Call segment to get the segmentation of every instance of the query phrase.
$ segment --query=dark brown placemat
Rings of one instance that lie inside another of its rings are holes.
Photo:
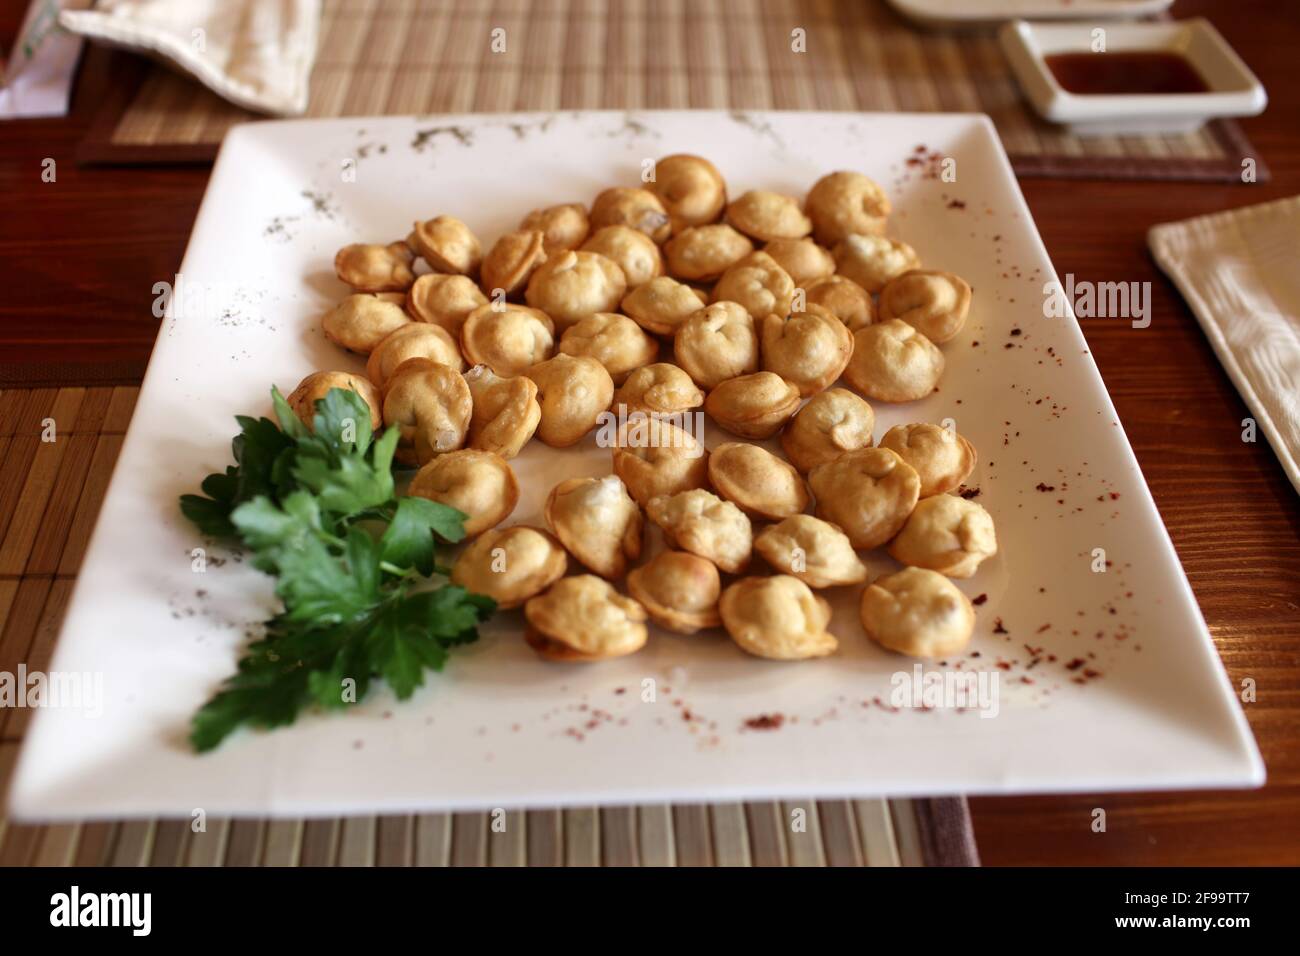
[[[601,865],[816,866],[979,865],[965,799],[936,800],[806,800],[772,803],[653,806],[510,811],[503,830],[490,826],[488,813],[352,817],[320,820],[208,820],[205,832],[193,832],[188,819],[32,825],[9,823],[0,809],[0,865]],[[21,661],[30,671],[46,669],[66,606],[138,396],[138,386],[4,389],[0,394],[0,671],[15,673]],[[20,707],[0,709],[0,794],[4,794],[31,712]]]
[[[324,0],[319,52],[312,78],[308,117],[550,110],[711,108],[804,110],[985,112],[994,120],[1018,174],[1033,176],[1240,181],[1243,157],[1255,157],[1260,181],[1269,173],[1235,122],[1219,120],[1191,134],[1078,138],[1040,120],[1021,96],[993,34],[942,34],[917,31],[881,0],[497,0],[490,2],[443,0]],[[86,162],[173,162],[211,159],[229,126],[255,117],[163,65],[150,65],[140,78],[124,77],[122,91],[81,145],[79,157]],[[506,51],[492,53],[488,43],[494,28],[505,29]],[[806,53],[792,52],[795,30],[804,30]]]

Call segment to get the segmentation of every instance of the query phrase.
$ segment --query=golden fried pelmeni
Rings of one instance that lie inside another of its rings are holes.
[[[774,570],[797,577],[813,589],[858,584],[866,580],[867,568],[859,558],[847,536],[835,525],[810,515],[796,514],[766,528],[755,537],[755,549]]]
[[[659,248],[651,238],[644,233],[625,225],[611,225],[602,227],[591,235],[581,246],[582,250],[600,254],[616,263],[622,269],[628,289],[634,289],[663,274],[664,264]]]
[[[861,620],[868,637],[890,650],[909,656],[934,659],[947,657],[961,651],[968,645],[974,629],[975,613],[970,601],[950,580],[933,571],[912,567],[877,579],[863,591],[860,607]]]
[[[733,583],[723,591],[719,604],[720,615],[726,632],[740,648],[750,654],[772,660],[796,660],[823,657],[834,653],[838,647],[837,639],[826,630],[832,615],[830,604],[815,593],[802,581],[790,575],[776,575],[768,577],[748,577]]]
[[[612,470],[623,482],[633,499],[644,507],[654,498],[708,486],[708,452],[694,435],[665,419],[634,415],[618,432],[612,452]]]
[[[423,465],[436,456],[463,447],[472,413],[472,398],[464,378],[451,367],[421,358],[412,358],[404,362],[394,370],[384,390],[383,417],[386,426],[399,425],[400,436],[395,455],[396,461],[410,466]]]
[[[414,322],[400,326],[383,339],[370,354],[366,366],[367,376],[378,388],[383,389],[395,369],[408,359],[418,357],[449,366],[457,371],[463,370],[464,364],[456,339],[445,329],[439,326],[422,322]]]
[[[589,218],[585,207],[580,202],[555,205],[530,212],[521,222],[520,229],[526,231],[541,231],[544,236],[544,250],[548,256],[556,252],[577,248],[586,238],[590,230]]]
[[[649,335],[633,320],[622,314],[600,312],[587,316],[566,329],[560,338],[559,353],[594,358],[607,369],[615,385],[621,385],[633,370],[646,366],[658,356],[659,342]]]
[[[879,293],[888,282],[908,271],[919,268],[920,260],[914,249],[906,243],[877,235],[848,235],[833,250],[837,268],[837,273],[855,282],[871,293]]]
[[[465,320],[475,309],[488,304],[488,300],[473,280],[466,276],[428,273],[416,279],[407,296],[406,305],[409,312],[419,321],[440,326],[458,337]]]
[[[800,403],[799,389],[773,372],[762,371],[726,380],[708,392],[704,405],[705,410],[716,423],[731,433],[747,438],[762,439],[775,435],[795,413]]]
[[[690,634],[704,628],[716,627],[722,622],[717,607],[721,589],[719,573],[711,561],[685,551],[664,550],[643,566],[628,572],[627,584],[629,592],[645,609],[653,621],[663,627],[679,633]]]
[[[780,239],[798,239],[807,236],[812,230],[812,222],[801,210],[798,200],[793,197],[767,190],[749,190],[728,204],[725,217],[726,222],[744,234],[756,240],[765,242]]]
[[[717,493],[738,506],[748,515],[775,521],[803,512],[808,506],[810,499],[802,477],[791,465],[760,446],[744,442],[726,442],[715,447],[708,457],[708,479]]]
[[[759,366],[759,344],[754,322],[749,313],[736,302],[717,302],[698,310],[680,324],[674,337],[674,355],[676,362],[700,388],[709,391],[725,381],[757,371]]]
[[[683,321],[707,303],[704,295],[695,289],[668,276],[660,276],[630,291],[621,302],[621,309],[646,331],[658,335],[672,335]]]
[[[832,275],[836,269],[834,259],[829,251],[818,245],[811,239],[776,239],[768,242],[762,250],[772,257],[786,272],[799,287],[805,287],[815,281]]]
[[[560,331],[594,312],[612,312],[617,308],[627,289],[627,282],[620,265],[598,253],[579,250],[558,252],[539,267],[529,280],[525,295],[528,304],[543,311],[551,317]]]
[[[674,235],[664,246],[664,255],[669,275],[679,279],[702,282],[717,279],[731,266],[754,251],[753,243],[746,237],[726,224],[710,224],[688,228]]]
[[[315,402],[325,398],[331,389],[338,388],[356,392],[370,408],[371,430],[378,430],[382,423],[381,409],[382,405],[380,390],[363,376],[348,372],[334,371],[322,371],[309,374],[286,396],[286,402],[309,431],[314,429]]]
[[[622,481],[615,474],[600,478],[577,478],[564,480],[553,488],[545,504],[544,515],[548,526],[572,556],[589,569],[606,578],[616,578],[624,575],[629,562],[640,557],[643,534],[643,518],[639,507],[629,495]]]
[[[452,567],[451,581],[473,593],[485,595],[493,599],[501,610],[515,608],[545,590],[565,575],[568,563],[567,552],[553,535],[542,529],[524,525],[492,529],[482,533],[463,550]]]
[[[954,578],[967,578],[973,575],[984,560],[997,553],[997,543],[993,520],[987,511],[976,502],[953,495],[943,494],[923,499],[918,503],[902,529],[889,545],[889,553],[902,564],[926,568]]]
[[[406,243],[400,241],[387,244],[351,244],[343,247],[337,252],[334,262],[335,271],[338,278],[356,290],[363,292],[394,292],[407,290],[416,279],[412,268],[415,256],[410,247]]]
[[[805,201],[805,210],[812,221],[817,242],[830,248],[850,234],[882,234],[892,205],[878,183],[857,172],[839,171],[824,176],[813,185]]]
[[[647,186],[661,201],[671,219],[673,232],[677,233],[687,228],[716,222],[726,204],[726,186],[722,175],[709,160],[690,154],[675,154],[659,159],[654,166],[655,178]]]
[[[748,566],[752,552],[752,527],[749,519],[736,505],[702,489],[693,489],[652,499],[647,506],[647,513],[652,521],[661,528],[670,546],[682,549],[712,561],[720,570],[730,573],[741,573]]]
[[[838,379],[850,360],[854,344],[852,334],[844,324],[828,311],[812,304],[806,311],[789,314],[770,314],[761,322],[761,351],[763,368],[778,375],[797,388],[801,397],[808,397],[821,391]]]
[[[838,526],[845,532],[854,548],[870,549],[888,542],[904,525],[918,502],[920,483],[916,472],[891,450],[878,448],[864,448],[848,452],[829,462],[814,467],[807,477],[816,501],[816,515]]]
[[[544,659],[565,662],[590,662],[624,656],[640,650],[648,639],[647,612],[636,600],[618,593],[608,582],[592,575],[578,575],[558,580],[547,592],[527,600],[523,608],[526,620],[525,641]]]
[[[362,354],[368,354],[393,331],[412,322],[411,318],[402,307],[402,295],[390,293],[358,293],[348,296],[322,317],[322,330],[328,340],[348,350]]]
[[[525,374],[537,384],[541,416],[535,435],[544,443],[553,447],[565,447],[575,444],[596,427],[602,414],[608,411],[613,397],[614,385],[610,375],[596,359],[586,356],[573,356],[561,353],[528,369]]]
[[[672,363],[654,363],[636,369],[627,375],[621,387],[616,390],[611,409],[628,417],[640,411],[649,415],[671,416],[682,415],[703,404],[705,396],[685,371]]]
[[[481,262],[481,285],[495,298],[499,295],[508,297],[514,296],[524,289],[535,270],[546,261],[547,255],[544,247],[545,235],[539,230],[521,230],[505,234],[498,238]]]
[[[930,270],[911,270],[893,279],[881,290],[879,311],[882,319],[900,319],[915,327],[937,345],[946,342],[959,334],[964,326],[970,306],[972,291],[968,283],[952,273]]]
[[[534,434],[541,419],[541,408],[537,399],[538,387],[526,374],[505,378],[497,376],[487,365],[475,365],[464,376],[473,400],[473,410],[469,430],[469,447],[496,454],[506,459],[514,458]]]
[[[879,446],[893,450],[917,471],[921,484],[920,497],[925,498],[955,490],[968,478],[975,466],[977,457],[974,445],[951,429],[928,423],[915,423],[896,426],[888,430],[879,442]]]
[[[658,196],[647,189],[614,187],[601,191],[593,201],[590,218],[590,226],[593,231],[616,225],[629,227],[645,235],[657,244],[661,244],[671,235],[671,226],[668,214]]]
[[[832,275],[815,281],[804,287],[806,307],[818,306],[830,312],[852,332],[876,322],[877,309],[869,293],[855,282],[843,276]]]
[[[472,538],[497,525],[511,514],[518,502],[519,487],[512,469],[504,459],[492,453],[470,449],[461,449],[440,455],[422,466],[410,483],[406,494],[445,504],[465,514],[464,529],[466,538]]]
[[[945,365],[943,352],[912,326],[901,320],[895,319],[861,328],[854,335],[854,351],[842,375],[846,383],[867,398],[896,403],[918,400],[931,394],[937,385]]]
[[[452,216],[441,215],[429,220],[415,223],[407,243],[438,272],[466,275],[477,274],[482,257],[481,245],[478,239],[464,222]]]
[[[488,365],[497,375],[508,377],[523,373],[536,364],[550,358],[554,351],[555,339],[554,323],[546,313],[538,309],[512,304],[488,304],[477,309],[466,318],[461,330],[460,342],[463,355],[470,363]]]
[[[752,252],[728,268],[714,287],[711,298],[715,301],[732,301],[738,303],[752,316],[764,316],[774,313],[784,315],[789,313],[795,294],[795,282],[774,259],[765,252]]]
[[[844,453],[872,446],[875,417],[872,407],[859,396],[843,388],[832,388],[814,395],[795,415],[781,435],[781,444],[789,461],[801,472],[806,473],[816,466],[834,460]]]

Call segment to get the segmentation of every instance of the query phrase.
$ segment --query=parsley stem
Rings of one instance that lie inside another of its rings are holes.
[[[382,570],[400,578],[413,577],[417,575],[416,569],[412,568],[402,568],[385,561],[381,561],[379,565]]]

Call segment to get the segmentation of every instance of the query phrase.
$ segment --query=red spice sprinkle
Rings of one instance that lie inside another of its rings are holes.
[[[988,599],[988,595],[986,593],[982,593],[974,598],[971,603],[976,606],[979,606],[985,603]]]
[[[999,617],[995,619],[993,633],[998,634],[1005,634],[1009,633],[1003,625],[1003,620]]]
[[[977,498],[981,493],[981,489],[979,487],[967,488],[963,486],[959,490],[959,496],[967,500]]]
[[[1013,327],[1010,331],[1010,336],[1019,336],[1023,334],[1021,329],[1018,327]]]
[[[746,720],[744,725],[747,729],[756,730],[775,730],[780,728],[783,724],[785,720],[784,715],[778,713],[776,714],[763,714]]]
[[[615,695],[622,695],[626,693],[626,687],[619,687],[614,690]]]
[[[1085,665],[1086,661],[1082,658],[1075,658],[1068,662],[1065,666],[1067,670],[1074,671]]]
[[[952,209],[965,209],[967,204],[963,201],[954,199],[947,204],[947,208]]]
[[[1055,491],[1055,485],[1048,485],[1042,482],[1040,482],[1035,486],[1037,491],[1045,493]]]

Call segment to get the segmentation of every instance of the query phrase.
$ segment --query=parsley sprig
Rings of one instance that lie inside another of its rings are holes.
[[[181,510],[206,536],[237,540],[251,551],[254,567],[274,576],[283,610],[265,624],[265,634],[247,648],[235,674],[194,716],[190,740],[197,751],[211,750],[241,725],[270,728],[292,723],[303,708],[342,709],[363,699],[374,678],[382,678],[402,700],[423,684],[425,669],[440,670],[451,648],[477,639],[477,625],[495,609],[493,600],[450,584],[426,588],[428,576],[448,573],[436,560],[435,538],[451,543],[463,539],[465,514],[445,505],[417,497],[396,498],[391,467],[399,430],[393,426],[376,439],[371,427],[369,409],[355,392],[334,388],[316,404],[312,430],[305,427],[277,390],[271,390],[277,421],[238,416],[241,433],[231,442],[235,465],[202,481],[203,495],[182,495]]]

